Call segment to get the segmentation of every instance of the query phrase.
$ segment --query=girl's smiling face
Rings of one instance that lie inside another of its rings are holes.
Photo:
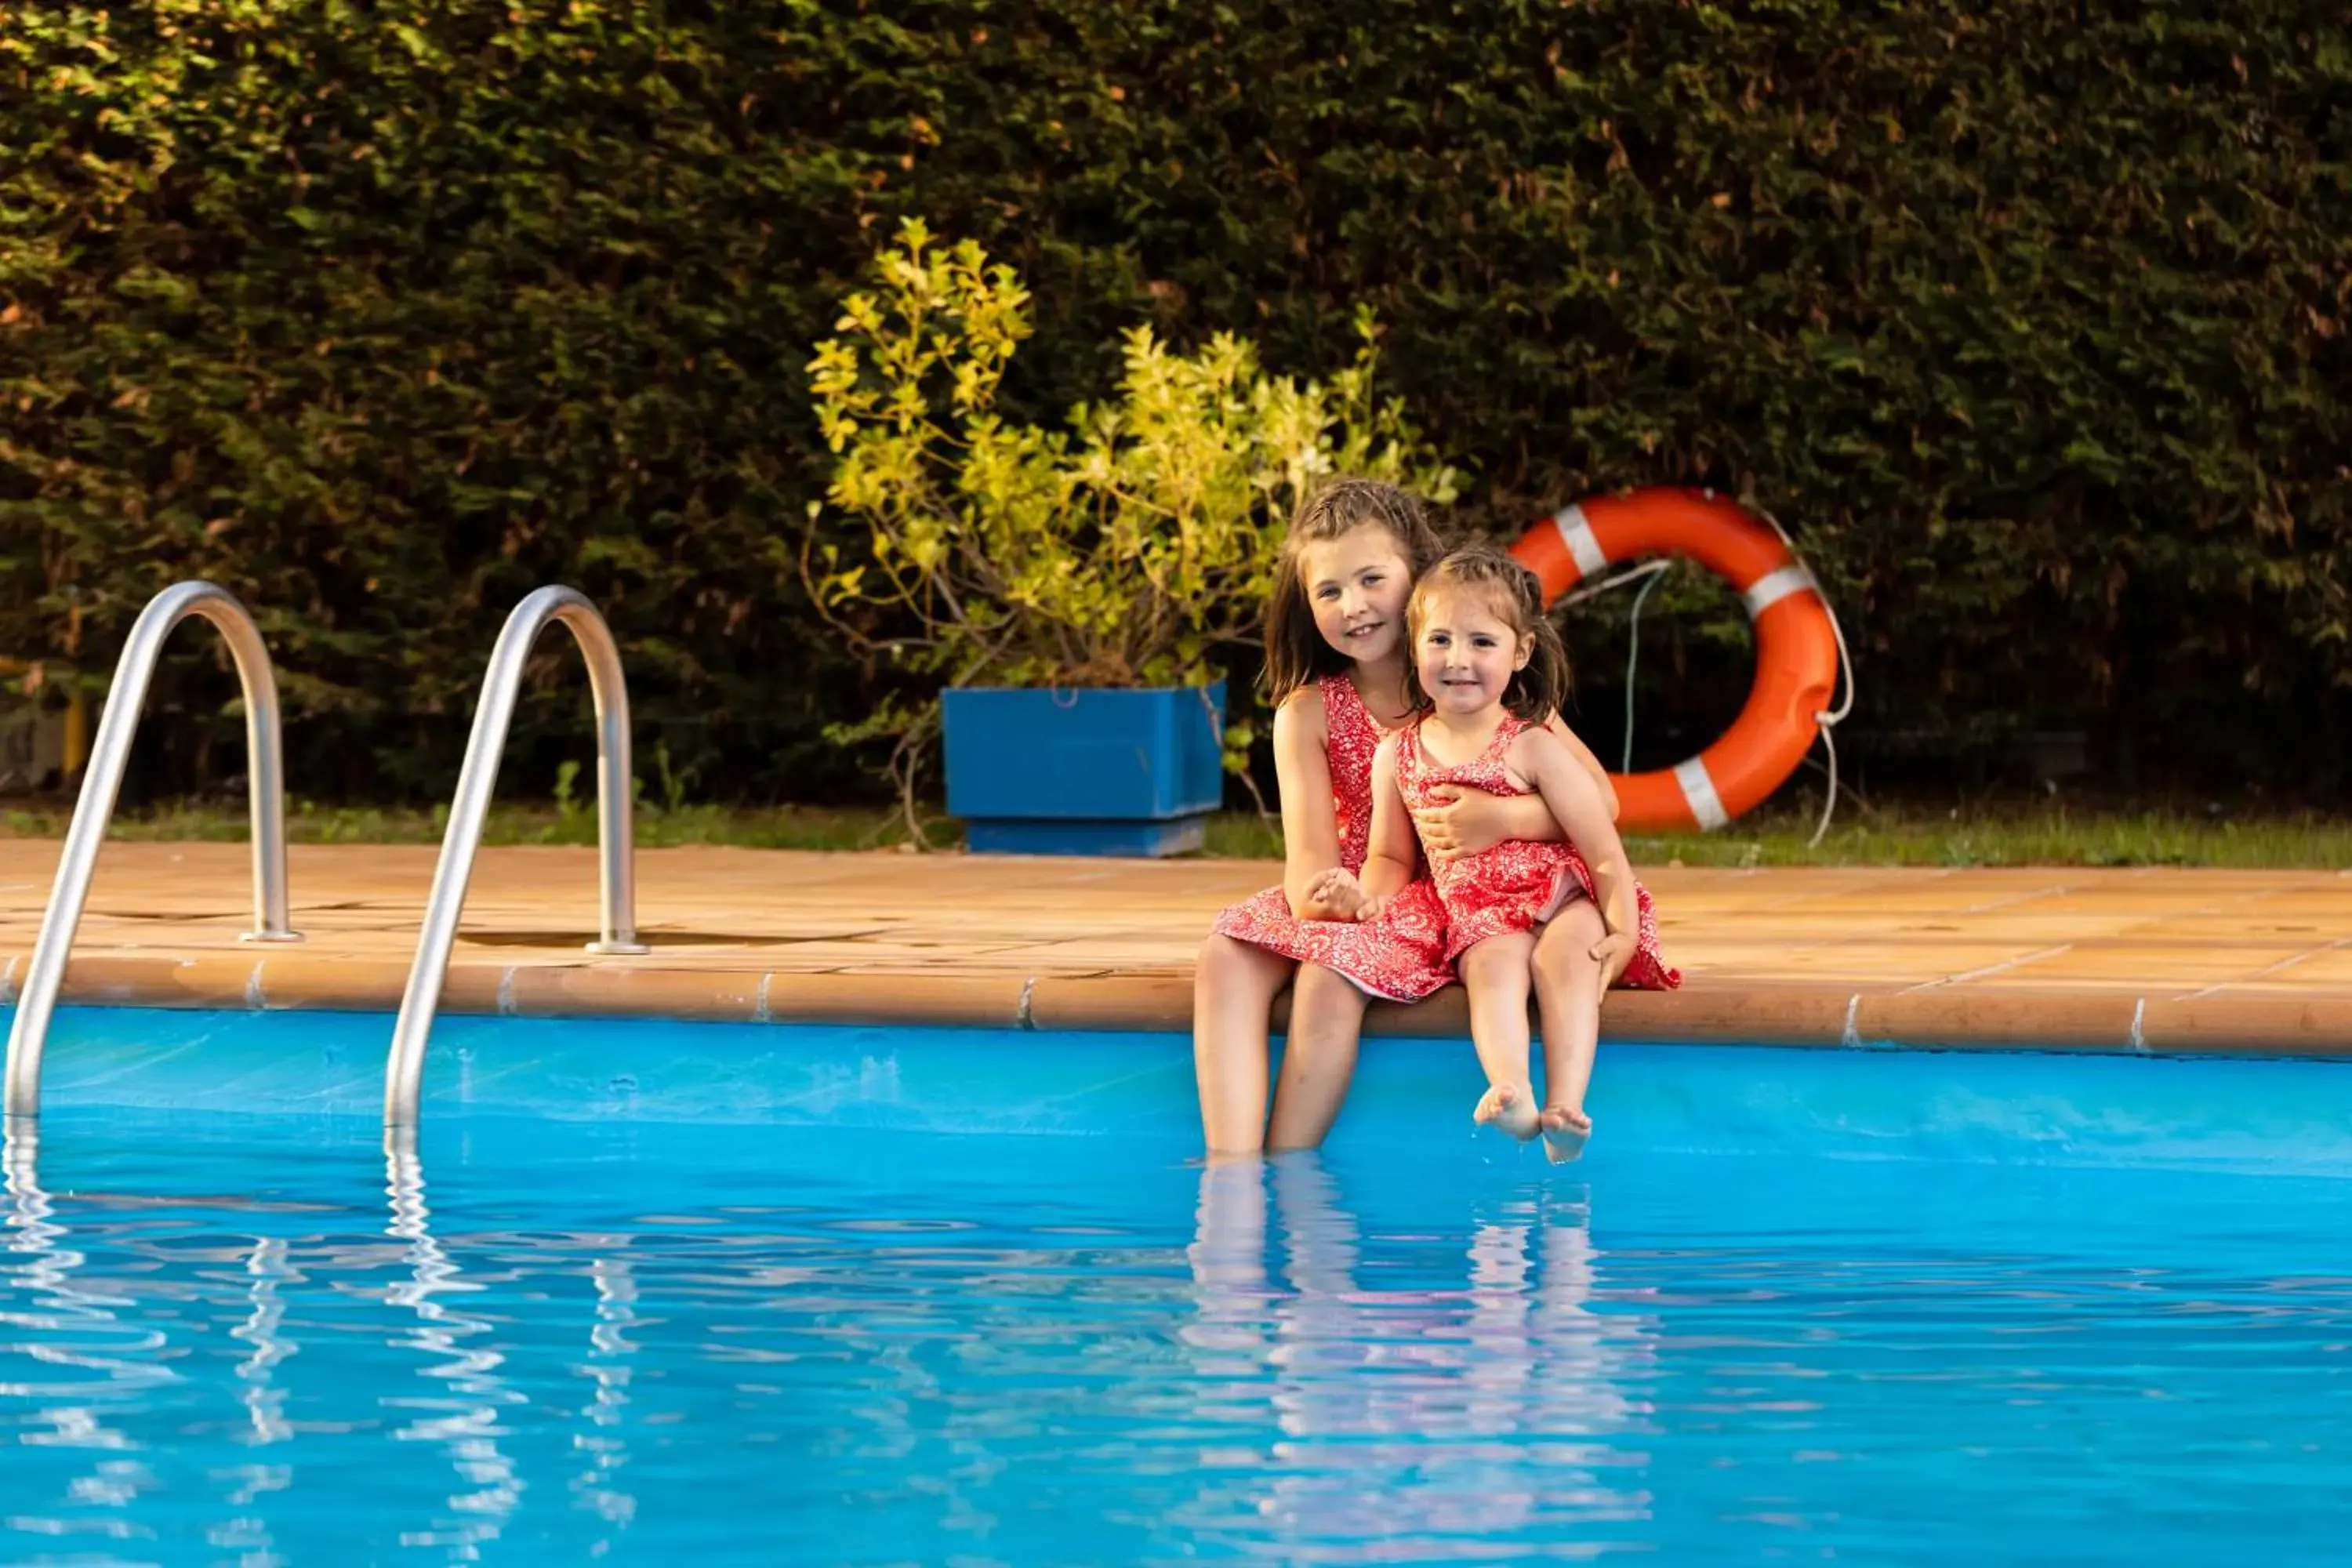
[[[1534,638],[1518,631],[1490,592],[1477,587],[1440,586],[1423,593],[1415,634],[1415,671],[1422,689],[1440,715],[1467,717],[1504,702],[1513,675],[1529,663]]]
[[[1386,528],[1367,524],[1336,539],[1308,543],[1298,553],[1299,574],[1319,634],[1334,648],[1359,663],[1371,663],[1397,654],[1402,647],[1405,606],[1411,591],[1412,572],[1402,548]]]

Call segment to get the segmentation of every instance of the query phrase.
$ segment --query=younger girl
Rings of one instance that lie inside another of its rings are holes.
[[[1382,743],[1373,764],[1374,811],[1368,862],[1360,889],[1335,889],[1331,896],[1375,921],[1411,883],[1418,858],[1410,813],[1446,784],[1539,798],[1566,834],[1568,842],[1508,841],[1435,867],[1435,882],[1449,923],[1445,957],[1458,962],[1470,1001],[1474,1042],[1490,1086],[1473,1114],[1526,1142],[1541,1133],[1554,1163],[1577,1158],[1591,1131],[1583,1103],[1595,1054],[1601,993],[1612,984],[1674,989],[1681,976],[1662,962],[1651,898],[1633,878],[1607,804],[1577,757],[1541,724],[1566,693],[1567,661],[1533,574],[1501,552],[1481,546],[1451,553],[1419,582],[1408,608],[1418,691],[1427,710]],[[1528,994],[1531,981],[1542,1019],[1547,1094],[1538,1111],[1528,1079]]]
[[[1290,528],[1268,613],[1265,659],[1285,836],[1285,881],[1222,913],[1196,966],[1194,1012],[1196,1070],[1206,1142],[1212,1155],[1316,1146],[1329,1128],[1349,1087],[1368,995],[1414,1001],[1451,980],[1442,908],[1429,882],[1414,883],[1411,853],[1385,917],[1358,922],[1356,873],[1363,865],[1372,821],[1371,761],[1384,731],[1413,712],[1404,614],[1413,580],[1442,551],[1418,503],[1397,487],[1356,479],[1329,481],[1305,499]],[[1426,828],[1433,850],[1470,853],[1507,839],[1557,837],[1559,830],[1541,799],[1498,801],[1475,792],[1431,794]],[[1288,1042],[1270,1124],[1267,1116],[1270,1015],[1276,996],[1296,971]]]

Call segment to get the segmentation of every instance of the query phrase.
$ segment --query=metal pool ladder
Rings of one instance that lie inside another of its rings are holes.
[[[278,943],[302,940],[289,928],[280,711],[271,663],[254,620],[234,595],[212,583],[194,581],[176,584],[154,596],[139,616],[121,655],[58,864],[57,876],[12,1023],[6,1052],[5,1112],[9,1119],[37,1117],[46,1037],[106,829],[115,805],[139,718],[163,643],[178,623],[193,614],[216,626],[234,658],[247,709],[255,928],[241,940]]]
[[[597,721],[599,834],[601,869],[601,938],[586,948],[598,954],[641,954],[650,951],[635,933],[631,740],[625,682],[616,646],[604,621],[591,602],[571,587],[547,586],[530,594],[509,615],[491,655],[426,908],[418,946],[398,1013],[386,1067],[384,1113],[387,1128],[404,1133],[416,1126],[424,1058],[530,646],[550,621],[561,621],[571,631],[587,664]]]

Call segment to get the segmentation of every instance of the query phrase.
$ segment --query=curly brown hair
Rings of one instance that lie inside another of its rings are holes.
[[[1416,498],[1396,486],[1370,479],[1342,478],[1326,481],[1305,496],[1291,522],[1267,610],[1262,684],[1270,704],[1277,707],[1292,693],[1324,676],[1346,671],[1352,660],[1328,643],[1318,630],[1298,562],[1306,545],[1339,540],[1364,527],[1385,529],[1416,579],[1438,559],[1444,548]]]
[[[1500,549],[1482,543],[1453,551],[1420,576],[1407,607],[1408,632],[1417,645],[1431,595],[1452,587],[1480,592],[1489,606],[1520,637],[1532,638],[1533,647],[1527,667],[1515,672],[1505,694],[1505,705],[1517,717],[1530,724],[1547,723],[1569,696],[1570,674],[1568,658],[1557,627],[1545,612],[1540,584],[1534,573]],[[1431,700],[1419,683],[1416,658],[1407,664],[1412,697],[1425,708]]]

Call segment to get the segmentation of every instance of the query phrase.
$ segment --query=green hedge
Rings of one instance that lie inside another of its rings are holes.
[[[806,610],[793,562],[823,469],[801,367],[843,290],[905,214],[982,242],[1024,270],[1039,304],[1014,390],[1032,415],[1103,390],[1120,326],[1250,332],[1281,370],[1340,363],[1359,302],[1388,324],[1384,376],[1475,481],[1462,522],[1496,529],[1603,486],[1697,481],[1749,492],[1787,520],[1846,610],[1865,683],[1854,731],[1956,746],[2011,729],[2088,727],[2116,767],[2300,790],[2340,784],[2352,747],[2352,21],[2320,4],[1660,4],[1330,0],[1288,5],[389,0],[155,0],[105,7],[16,6],[0,24],[0,650],[101,680],[137,605],[167,580],[211,575],[255,604],[286,674],[294,787],[311,795],[445,794],[488,642],[509,605],[539,582],[572,580],[606,606],[627,649],[646,751],[661,742],[700,795],[826,795],[856,784],[817,728],[864,705],[873,685]],[[1736,620],[1715,595],[1644,653],[1644,715],[1703,731],[1746,684]],[[530,788],[583,746],[584,683],[551,641],[520,732]],[[211,718],[173,729],[165,773],[189,780],[236,735],[194,635],[163,694]],[[1617,699],[1598,662],[1585,688],[1598,726]]]

